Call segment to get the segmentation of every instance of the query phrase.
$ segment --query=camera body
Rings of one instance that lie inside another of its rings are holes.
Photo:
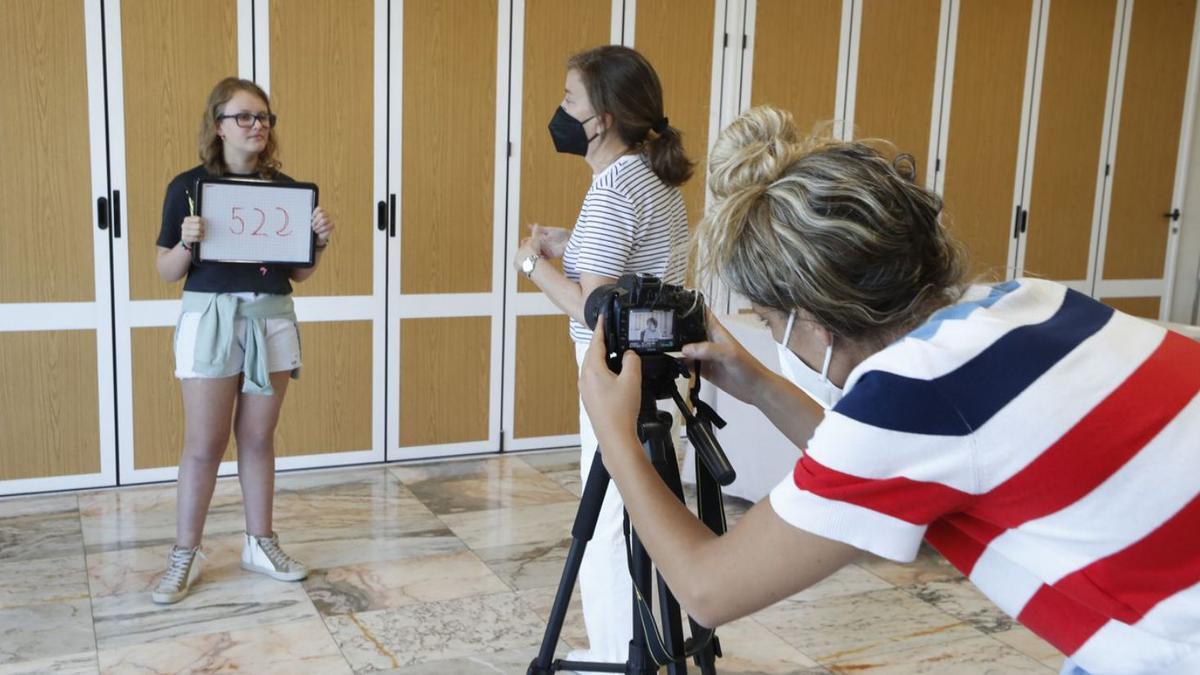
[[[627,350],[633,350],[640,355],[653,355],[680,351],[685,344],[707,341],[703,295],[676,285],[665,283],[657,277],[641,274],[627,274],[620,277],[616,283],[599,287],[589,296],[585,304],[585,317],[590,327],[594,329],[599,315],[604,317],[604,338],[609,354],[616,354],[616,360]]]

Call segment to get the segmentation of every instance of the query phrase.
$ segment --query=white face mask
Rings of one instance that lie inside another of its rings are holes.
[[[826,410],[831,409],[842,397],[842,389],[836,386],[827,378],[832,355],[832,342],[827,346],[821,371],[819,373],[810,367],[787,347],[795,318],[795,312],[792,311],[789,316],[782,343],[777,345],[782,375],[812,398]]]

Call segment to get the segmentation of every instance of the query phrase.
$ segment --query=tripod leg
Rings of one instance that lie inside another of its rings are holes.
[[[555,649],[560,638],[562,626],[577,579],[580,566],[588,541],[592,538],[603,499],[611,478],[602,462],[601,455],[597,452],[592,464],[572,529],[572,541],[539,652],[527,671],[528,675],[550,675],[555,669],[552,663]]]

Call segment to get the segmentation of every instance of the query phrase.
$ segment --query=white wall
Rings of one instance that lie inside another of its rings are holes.
[[[1183,323],[1196,323],[1200,318],[1192,315],[1200,273],[1200,106],[1196,106],[1197,113],[1192,121],[1191,146],[1188,152],[1188,166],[1186,190],[1180,223],[1181,231],[1170,317],[1171,321]]]

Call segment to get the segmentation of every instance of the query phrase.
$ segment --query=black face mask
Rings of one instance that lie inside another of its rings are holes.
[[[584,128],[584,123],[595,117],[593,116],[581,121],[575,119],[560,106],[557,109],[548,126],[549,131],[556,150],[561,153],[572,154],[586,156],[590,142],[596,138],[598,134],[589,138]]]

